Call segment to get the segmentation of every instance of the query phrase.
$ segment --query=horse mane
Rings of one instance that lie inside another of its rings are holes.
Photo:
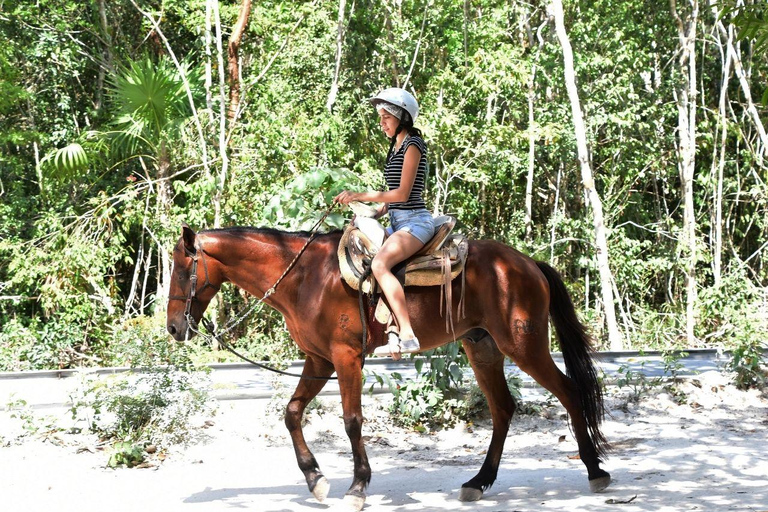
[[[284,231],[279,229],[266,227],[236,226],[231,227],[206,229],[199,232],[202,234],[213,234],[218,233],[227,234],[238,237],[253,234],[257,234],[286,237],[305,238],[309,237],[312,233],[308,231]],[[336,229],[329,232],[318,232],[315,237],[322,237],[341,234],[342,230]]]

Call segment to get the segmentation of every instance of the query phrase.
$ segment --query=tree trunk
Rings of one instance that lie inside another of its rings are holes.
[[[111,50],[112,46],[111,36],[107,19],[105,0],[98,0],[99,26],[104,45],[102,53],[104,61],[99,67],[98,77],[97,78],[96,103],[95,107],[97,111],[101,110],[103,103],[103,95],[106,70],[113,70],[113,59]]]
[[[157,195],[157,217],[161,226],[170,226],[170,215],[172,204],[172,190],[170,182],[170,174],[171,166],[170,153],[166,142],[162,141],[160,147],[158,158]],[[169,293],[172,263],[170,254],[163,240],[157,240],[158,252],[158,286],[156,304],[160,304],[165,305]]]
[[[717,40],[724,58],[721,73],[722,77],[719,104],[720,130],[720,141],[719,156],[713,159],[713,167],[717,164],[716,182],[713,195],[715,210],[713,224],[713,260],[712,264],[714,287],[717,288],[721,285],[722,271],[722,214],[723,192],[723,182],[727,133],[727,115],[726,108],[728,85],[730,77],[733,53],[729,50],[733,46],[734,30],[733,24],[729,24],[727,34],[723,34],[723,30],[720,31],[721,35]],[[714,0],[709,1],[717,20],[718,12]],[[722,35],[727,39],[723,45]]]
[[[212,70],[212,45],[213,41],[212,30],[212,26],[213,8],[212,3],[218,0],[206,0],[206,11],[204,39],[205,71],[206,108],[208,112],[211,125],[215,122],[213,107],[213,98],[212,89],[213,85]]]
[[[670,0],[671,13],[677,23],[680,48],[679,64],[683,82],[675,96],[678,109],[678,137],[679,169],[683,194],[683,231],[680,243],[684,260],[684,270],[686,277],[686,338],[689,347],[695,346],[695,335],[697,291],[696,280],[696,264],[698,258],[696,244],[696,225],[693,195],[693,186],[695,170],[696,140],[696,111],[697,89],[695,44],[699,10],[698,0],[689,0],[691,10],[684,22],[678,13],[675,0]]]
[[[221,226],[222,220],[222,200],[227,178],[229,161],[227,153],[226,120],[226,95],[224,65],[222,41],[223,37],[218,2],[214,2],[213,7],[219,76],[220,111],[219,116],[219,153],[221,161],[221,168],[219,176],[219,183],[213,198],[214,208],[214,227],[217,228]]]
[[[623,341],[616,320],[615,306],[612,288],[612,275],[609,264],[608,251],[603,217],[602,202],[596,190],[591,167],[586,135],[586,131],[577,88],[572,49],[564,24],[564,14],[561,0],[553,0],[551,6],[554,17],[557,35],[563,51],[565,82],[570,101],[583,185],[592,208],[596,253],[609,344],[611,350],[623,350]]]
[[[535,81],[539,56],[544,42],[541,36],[541,32],[547,22],[545,21],[539,26],[536,34],[539,42],[534,58],[528,84],[527,98],[528,102],[528,129],[529,133],[528,138],[528,169],[526,181],[525,206],[525,215],[524,219],[525,229],[525,238],[526,242],[531,242],[532,226],[532,207],[533,185],[535,166],[535,145],[537,134],[535,123],[535,100],[536,94]],[[529,46],[533,47],[535,41],[530,24],[530,16],[526,20],[526,29],[529,41]]]
[[[558,208],[560,192],[561,179],[563,167],[562,162],[558,167],[554,203],[552,214],[550,241],[550,263],[555,265],[555,258],[554,254],[555,244],[556,229],[558,218]]]
[[[742,65],[740,54],[740,47],[735,46],[731,39],[728,46],[728,52],[733,61],[735,73],[739,80],[742,91],[747,102],[747,111],[758,132],[760,140],[760,147],[755,151],[758,165],[763,166],[763,156],[768,146],[768,135],[763,125],[756,107],[752,99],[750,86],[745,72]],[[723,23],[718,23],[721,27]]]
[[[344,35],[344,20],[346,4],[346,0],[339,0],[336,46],[336,57],[334,75],[326,104],[326,107],[329,113],[332,113],[338,92],[338,84],[340,72]]]
[[[237,20],[232,30],[228,46],[228,76],[230,89],[229,92],[229,104],[228,119],[231,124],[236,117],[240,102],[241,82],[239,60],[239,51],[241,44],[243,35],[247,27],[252,5],[252,0],[243,0]]]

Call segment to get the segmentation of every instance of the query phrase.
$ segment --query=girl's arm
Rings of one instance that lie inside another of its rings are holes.
[[[419,161],[421,154],[417,146],[411,144],[405,152],[402,172],[399,188],[382,192],[378,191],[358,192],[344,191],[335,197],[335,201],[344,204],[354,201],[381,202],[385,203],[404,202],[408,200],[417,174]]]

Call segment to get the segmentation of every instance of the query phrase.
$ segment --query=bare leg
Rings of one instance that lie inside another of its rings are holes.
[[[414,338],[414,334],[407,309],[404,291],[400,283],[391,271],[394,266],[416,253],[425,244],[409,233],[401,231],[395,233],[389,237],[373,260],[371,267],[374,275],[388,301],[399,327],[401,340]]]

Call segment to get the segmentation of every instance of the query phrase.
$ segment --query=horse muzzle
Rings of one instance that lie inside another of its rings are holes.
[[[194,330],[189,328],[186,321],[183,320],[178,322],[172,321],[168,322],[167,326],[167,330],[170,335],[177,341],[182,341],[193,338],[196,334]]]

